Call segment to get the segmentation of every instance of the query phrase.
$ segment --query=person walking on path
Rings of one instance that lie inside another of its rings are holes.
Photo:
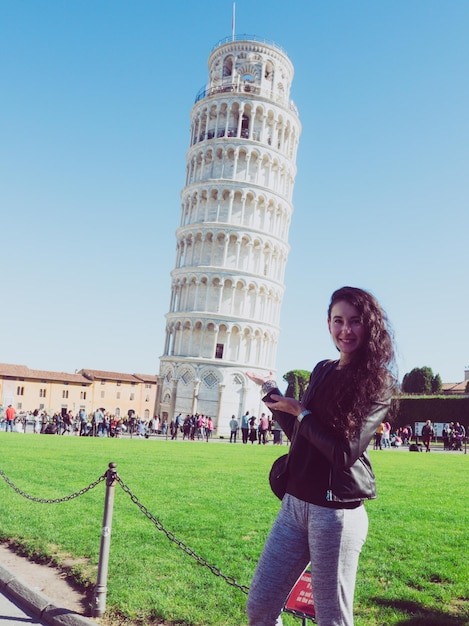
[[[267,436],[269,428],[269,422],[268,418],[265,413],[262,413],[259,421],[258,432],[258,443],[261,444],[261,443],[265,445],[267,442]]]
[[[6,412],[6,431],[4,432],[9,432],[7,431],[13,432],[16,414],[14,407],[10,404],[7,408],[5,414]]]
[[[382,436],[382,447],[386,449],[391,447],[390,434],[391,436],[391,426],[388,420],[384,423],[384,428]]]
[[[230,443],[236,443],[237,434],[239,425],[235,415],[232,415],[232,417],[229,424],[230,428]]]
[[[209,440],[212,436],[214,427],[212,418],[209,416],[208,418],[207,416],[205,431],[206,441],[208,442]]]
[[[257,418],[255,416],[251,416],[249,419],[249,440],[253,445],[257,440],[258,436],[257,433],[257,429],[256,422]]]
[[[424,426],[423,426],[421,435],[422,437],[422,441],[425,447],[426,452],[430,452],[430,445],[435,433],[434,429],[432,425],[431,420],[427,420]]]
[[[374,442],[373,449],[376,450],[382,450],[382,441],[385,425],[384,427],[384,423],[381,423],[375,433],[374,438]]]
[[[247,412],[242,416],[241,421],[241,426],[242,442],[243,444],[247,444],[249,437],[249,420],[250,418],[249,411],[245,411]]]
[[[178,414],[171,423],[171,440],[177,440],[178,433],[180,425],[181,419],[181,414]]]
[[[359,555],[368,532],[368,518],[363,501],[376,497],[375,480],[367,453],[367,448],[378,427],[387,418],[395,385],[393,342],[386,315],[374,297],[368,292],[352,287],[343,287],[332,294],[327,317],[329,332],[340,356],[338,360],[320,361],[313,370],[308,387],[301,400],[283,397],[275,382],[252,373],[247,374],[252,381],[262,386],[264,402],[291,441],[287,474],[288,480],[280,511],[268,537],[252,580],[247,602],[247,612],[250,626],[273,626],[281,623],[281,611],[292,587],[311,561],[312,589],[318,626],[353,626],[353,602]]]
[[[79,435],[82,436],[86,436],[87,433],[88,417],[85,410],[84,409],[80,409],[79,414],[79,420],[80,426]]]

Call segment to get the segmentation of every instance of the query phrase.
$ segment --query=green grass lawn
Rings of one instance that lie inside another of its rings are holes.
[[[106,472],[109,462],[115,462],[120,479],[159,522],[197,555],[238,584],[248,586],[265,539],[280,505],[268,487],[267,475],[274,458],[287,451],[286,447],[160,440],[83,438],[0,433],[0,469],[24,492],[42,500],[60,498],[84,488]],[[379,498],[366,504],[370,520],[370,532],[362,554],[356,590],[356,626],[428,625],[441,626],[469,626],[469,543],[468,480],[469,456],[459,453],[409,454],[405,449],[370,452],[378,482]],[[246,595],[187,554],[148,518],[117,483],[115,496],[107,597],[107,614],[146,624],[165,620],[168,624],[203,626],[239,626],[247,623],[244,610]],[[25,553],[60,563],[72,556],[75,560],[74,577],[92,590],[96,580],[105,492],[105,482],[77,498],[58,504],[30,502],[0,479],[0,540],[15,542]],[[302,623],[288,614],[283,622],[288,625]]]

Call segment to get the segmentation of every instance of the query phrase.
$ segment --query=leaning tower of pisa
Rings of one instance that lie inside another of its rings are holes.
[[[176,261],[172,274],[170,309],[166,316],[166,340],[160,368],[156,413],[170,421],[176,414],[202,414],[212,416],[218,435],[226,435],[232,414],[239,418],[246,410],[258,416],[261,409],[259,389],[248,380],[244,372],[253,370],[265,375],[276,371],[276,353],[280,330],[280,313],[284,290],[284,274],[289,250],[288,235],[293,210],[292,195],[296,171],[296,156],[301,127],[296,108],[289,96],[294,72],[292,64],[283,50],[275,44],[249,36],[238,36],[218,42],[208,58],[208,83],[198,94],[191,112],[190,145],[187,153],[186,180],[181,195],[181,218],[176,233]]]

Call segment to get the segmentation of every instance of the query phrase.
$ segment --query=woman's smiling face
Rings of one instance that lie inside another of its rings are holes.
[[[329,331],[336,346],[340,353],[340,364],[343,365],[349,363],[353,355],[363,344],[365,339],[366,331],[360,314],[356,307],[344,300],[333,304],[328,322]]]

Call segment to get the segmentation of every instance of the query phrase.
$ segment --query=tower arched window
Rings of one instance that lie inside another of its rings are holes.
[[[255,80],[253,75],[249,73],[247,73],[242,76],[243,86],[243,90],[248,93],[254,91],[255,85]]]
[[[245,114],[243,114],[242,117],[241,133],[241,137],[248,139],[249,137],[249,129],[250,121],[249,117]]]
[[[231,56],[227,56],[224,61],[223,68],[223,77],[231,77],[233,72],[233,57]]]

